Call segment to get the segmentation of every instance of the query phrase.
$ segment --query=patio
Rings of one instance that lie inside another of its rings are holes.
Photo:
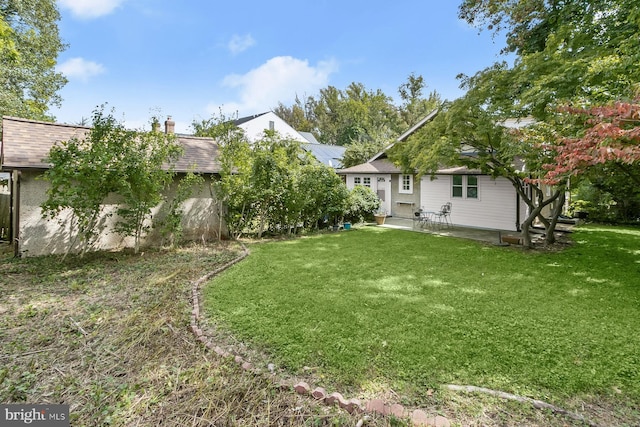
[[[411,219],[392,217],[387,217],[382,227],[434,234],[445,236],[456,237],[480,241],[498,245],[501,244],[500,240],[500,236],[519,236],[518,232],[507,230],[483,229],[455,226],[428,227],[430,226],[421,227],[418,222]]]

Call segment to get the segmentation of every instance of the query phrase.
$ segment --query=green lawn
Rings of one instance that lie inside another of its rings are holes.
[[[272,354],[273,359],[293,373],[300,373],[305,366],[315,368],[322,385],[346,387],[354,391],[388,387],[408,393],[448,383],[482,386],[560,403],[576,396],[594,396],[640,402],[640,229],[586,226],[573,233],[574,246],[561,252],[528,252],[451,238],[372,227],[293,240],[250,245],[251,256],[215,279],[205,289],[207,311],[213,320],[228,327],[238,337]]]

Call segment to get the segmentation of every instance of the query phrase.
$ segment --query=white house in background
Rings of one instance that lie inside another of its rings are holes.
[[[346,147],[323,144],[319,143],[312,133],[308,132],[300,132],[296,130],[273,112],[266,112],[259,114],[241,118],[234,121],[237,126],[243,129],[249,141],[254,142],[262,138],[266,129],[276,131],[280,136],[300,142],[303,149],[313,155],[318,161],[335,169],[342,167],[341,161]]]
[[[406,174],[389,160],[385,150],[365,163],[337,171],[345,176],[347,187],[351,189],[358,184],[369,187],[377,193],[382,202],[382,207],[388,215],[403,218],[412,218],[417,210],[436,212],[440,211],[443,205],[450,202],[452,206],[450,218],[452,224],[462,226],[479,228],[518,231],[528,212],[527,204],[523,202],[510,182],[504,178],[492,178],[476,170],[470,170],[465,167],[442,168],[433,176],[424,176],[418,179],[414,173]],[[399,137],[396,143],[402,142],[436,115],[436,110]],[[510,123],[504,125],[511,127],[522,126],[522,123]]]
[[[305,143],[310,142],[297,131],[272,111],[267,112],[241,118],[234,121],[234,124],[244,130],[246,136],[250,142],[254,142],[263,138],[265,130],[275,131],[282,137]]]

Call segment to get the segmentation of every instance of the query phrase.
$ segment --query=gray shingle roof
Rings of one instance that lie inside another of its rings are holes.
[[[386,159],[382,159],[380,160],[376,160],[358,165],[348,168],[343,169],[336,171],[340,174],[356,173],[365,174],[369,173],[373,174],[380,173],[390,173],[394,174],[401,173],[401,169],[396,166],[390,161]]]
[[[0,159],[0,169],[6,170],[32,168],[39,169],[46,169],[50,166],[45,160],[52,146],[56,143],[69,140],[75,137],[80,138],[84,137],[91,128],[85,127],[36,121],[12,117],[4,117],[2,121],[2,139]],[[218,145],[213,139],[181,135],[176,135],[179,143],[184,147],[184,155],[175,163],[175,171],[180,172],[192,171],[202,173],[217,173],[221,169],[218,160]]]

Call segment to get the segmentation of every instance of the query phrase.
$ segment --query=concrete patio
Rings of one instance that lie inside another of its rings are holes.
[[[379,226],[381,227],[397,229],[425,233],[435,234],[445,236],[456,237],[485,242],[497,245],[501,244],[500,236],[514,236],[519,237],[519,233],[515,231],[490,229],[483,229],[455,226],[422,226],[416,221],[410,219],[394,217],[387,217],[384,224]]]

